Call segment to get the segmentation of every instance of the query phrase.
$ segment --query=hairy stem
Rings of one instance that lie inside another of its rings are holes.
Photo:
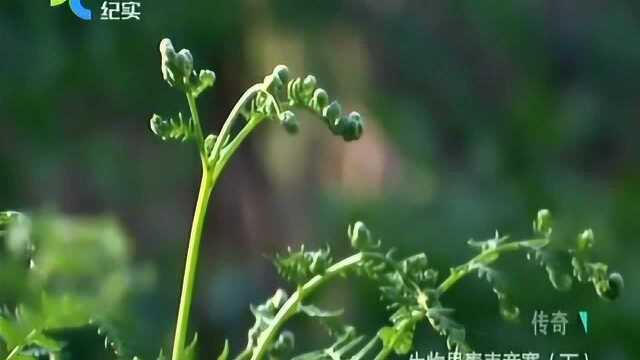
[[[357,253],[336,263],[327,269],[325,273],[321,275],[316,275],[298,289],[283,305],[279,310],[269,327],[260,335],[257,345],[252,355],[251,360],[255,360],[262,359],[268,350],[268,346],[274,341],[275,337],[286,321],[298,312],[299,307],[304,299],[320,286],[346,270],[356,266],[362,262],[365,257],[364,253]]]
[[[511,242],[501,245],[489,250],[484,251],[467,262],[455,268],[451,273],[438,287],[438,292],[441,294],[447,291],[459,281],[467,275],[480,267],[480,265],[487,265],[496,261],[502,253],[511,252],[526,249],[541,248],[549,244],[549,240],[545,238],[538,239],[533,239]]]

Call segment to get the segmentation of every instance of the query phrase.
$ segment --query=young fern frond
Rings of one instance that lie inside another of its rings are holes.
[[[234,107],[220,132],[206,137],[211,140],[199,150],[207,159],[207,165],[212,167],[221,162],[220,155],[235,149],[248,133],[258,124],[264,120],[278,121],[289,133],[298,132],[299,122],[294,110],[301,109],[307,110],[319,116],[332,132],[347,141],[357,140],[363,133],[363,120],[359,113],[353,112],[343,116],[341,105],[335,100],[330,102],[328,94],[324,89],[317,87],[317,80],[312,74],[304,77],[290,78],[289,69],[283,65],[278,65],[263,81],[249,88]],[[157,115],[153,115],[150,126],[154,133],[164,139],[170,138],[183,141],[197,138],[199,133],[203,133],[194,100],[206,89],[213,86],[215,79],[215,72],[208,70],[201,70],[198,75],[194,69],[194,60],[189,50],[183,49],[176,52],[170,39],[163,39],[160,45],[162,75],[167,83],[187,96],[192,113],[192,119],[183,120],[181,114],[177,120],[166,120]],[[241,115],[246,122],[243,129],[237,134],[231,134],[231,127]]]
[[[162,76],[169,85],[185,94],[191,114],[190,120],[186,121],[181,117],[176,120],[165,120],[157,115],[153,115],[150,124],[152,131],[163,139],[174,139],[182,141],[193,140],[196,144],[202,163],[202,179],[194,216],[189,242],[172,356],[172,360],[185,360],[189,358],[186,343],[192,295],[204,220],[210,197],[221,174],[229,160],[248,135],[259,125],[265,121],[277,121],[290,133],[297,132],[299,125],[294,109],[306,109],[322,118],[333,134],[341,136],[345,141],[357,140],[362,134],[363,124],[361,116],[354,111],[345,117],[337,100],[329,103],[329,96],[325,90],[317,87],[316,77],[309,75],[303,78],[290,79],[288,67],[281,65],[276,66],[271,74],[265,77],[263,81],[248,88],[235,105],[218,133],[206,136],[201,124],[196,101],[205,89],[212,87],[215,81],[215,72],[208,70],[201,70],[198,74],[194,69],[194,60],[189,50],[183,49],[177,52],[169,39],[163,39],[160,44]],[[282,348],[272,344],[275,339],[269,338],[268,348],[262,340],[263,353]],[[234,126],[241,118],[244,122],[238,132],[233,132]]]
[[[177,119],[171,118],[166,119],[156,114],[153,115],[150,121],[151,130],[164,141],[171,139],[183,142],[194,138],[195,134],[194,124],[192,119],[184,119],[182,113],[178,113]]]
[[[530,259],[540,259],[542,252],[552,252],[548,248],[551,240],[550,212],[541,209],[534,224],[534,238],[520,241],[508,241],[508,237],[498,235],[485,241],[469,241],[470,247],[478,249],[479,254],[460,266],[452,268],[448,277],[439,279],[437,270],[430,267],[425,254],[421,253],[397,260],[393,251],[384,252],[379,241],[374,241],[370,232],[361,221],[348,228],[348,237],[357,253],[337,262],[331,260],[328,248],[315,251],[305,251],[304,247],[276,257],[275,264],[279,274],[296,286],[297,291],[282,304],[284,291],[279,290],[274,297],[281,306],[271,306],[268,321],[261,323],[259,332],[250,331],[248,346],[236,359],[262,359],[267,356],[272,359],[282,359],[271,354],[270,349],[281,330],[289,319],[298,314],[305,314],[306,299],[322,285],[331,281],[337,274],[364,277],[377,284],[381,300],[392,313],[389,318],[390,324],[382,327],[370,341],[363,343],[364,337],[357,337],[353,328],[342,326],[350,331],[335,332],[335,342],[327,348],[298,355],[293,359],[304,360],[341,359],[360,359],[377,347],[376,360],[386,359],[392,354],[401,355],[409,353],[413,347],[414,332],[419,324],[427,324],[446,339],[447,346],[450,350],[462,353],[469,352],[472,347],[466,342],[466,329],[454,320],[454,309],[444,306],[442,298],[446,292],[468,274],[475,272],[488,280],[497,296],[501,315],[506,319],[513,319],[519,316],[518,307],[512,303],[505,284],[495,276],[492,265],[506,253],[517,251],[525,252]],[[573,254],[574,276],[581,282],[592,282],[598,295],[607,300],[614,299],[623,287],[620,274],[607,274],[605,264],[586,262],[586,250],[593,247],[592,231],[580,234],[575,248],[567,252]],[[558,286],[558,278],[571,280],[571,274],[560,274],[559,270],[542,261],[541,266],[545,267],[552,285],[559,290],[567,290],[566,285]]]

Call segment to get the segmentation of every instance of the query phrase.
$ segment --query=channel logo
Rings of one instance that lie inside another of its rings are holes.
[[[70,8],[73,13],[82,20],[89,21],[92,19],[92,11],[84,6],[81,0],[68,0],[69,5]],[[51,0],[50,3],[51,7],[59,6],[64,4],[67,0]]]

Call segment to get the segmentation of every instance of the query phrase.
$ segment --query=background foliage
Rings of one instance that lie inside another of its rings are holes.
[[[217,71],[216,89],[199,100],[205,128],[216,129],[243,89],[283,62],[297,73],[314,72],[347,108],[359,108],[367,120],[365,136],[357,143],[344,145],[308,120],[297,138],[289,137],[275,126],[261,130],[240,152],[219,186],[208,215],[194,316],[204,353],[217,353],[226,334],[234,347],[240,346],[253,319],[247,305],[268,297],[280,283],[275,269],[264,256],[304,242],[310,247],[330,243],[337,252],[348,247],[344,232],[347,223],[363,218],[386,243],[409,253],[425,250],[432,264],[443,271],[473,254],[464,244],[471,237],[486,239],[498,228],[517,237],[530,233],[529,220],[538,208],[547,207],[555,213],[555,234],[566,234],[567,244],[587,225],[595,230],[600,256],[625,275],[628,292],[615,306],[605,306],[586,286],[568,294],[551,292],[543,273],[510,275],[523,316],[519,324],[503,324],[490,290],[480,282],[468,282],[448,295],[458,320],[468,325],[469,341],[495,350],[526,349],[584,349],[600,359],[636,359],[640,356],[636,286],[640,201],[639,89],[640,59],[640,9],[634,1],[598,2],[517,1],[513,2],[332,1],[304,2],[289,0],[180,3],[162,0],[143,2],[143,21],[82,23],[63,8],[49,8],[47,1],[6,1],[0,4],[0,38],[5,50],[0,62],[0,208],[29,209],[52,207],[67,214],[113,214],[131,234],[135,262],[156,264],[158,284],[132,305],[145,327],[132,346],[151,359],[160,343],[168,343],[174,320],[182,263],[198,172],[197,158],[188,147],[162,146],[148,131],[149,108],[166,113],[185,105],[163,84],[158,68],[157,43],[166,35],[193,51],[201,66]],[[351,322],[374,328],[386,319],[368,287],[349,282],[322,295],[329,308],[345,306]],[[566,337],[533,337],[529,320],[535,310],[576,312],[590,309],[593,328],[588,338],[581,333],[575,317]],[[93,331],[74,333],[76,350],[96,359],[109,358]],[[443,349],[442,339],[426,332],[417,334],[418,349]],[[306,341],[316,343],[323,331],[303,322],[297,325],[310,333]]]

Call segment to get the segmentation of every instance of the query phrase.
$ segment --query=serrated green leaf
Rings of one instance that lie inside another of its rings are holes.
[[[274,262],[279,274],[286,280],[296,285],[302,284],[306,282],[316,275],[322,274],[333,262],[329,248],[320,249],[315,251],[306,251],[303,245],[299,250],[293,250],[288,247],[287,254],[281,255],[277,254]]]
[[[413,329],[405,331],[400,331],[394,327],[384,327],[378,331],[378,336],[382,341],[384,348],[392,348],[395,354],[399,355],[403,355],[408,353],[411,349],[413,344]]]
[[[150,127],[153,132],[164,141],[171,140],[175,140],[180,142],[184,142],[194,137],[194,124],[191,118],[187,119],[183,117],[182,113],[178,113],[178,117],[176,118],[171,117],[166,119],[155,113],[150,120]]]
[[[3,340],[7,348],[11,349],[17,346],[21,345],[22,341],[28,334],[29,330],[24,328],[21,324],[8,318],[0,317],[0,336]]]

